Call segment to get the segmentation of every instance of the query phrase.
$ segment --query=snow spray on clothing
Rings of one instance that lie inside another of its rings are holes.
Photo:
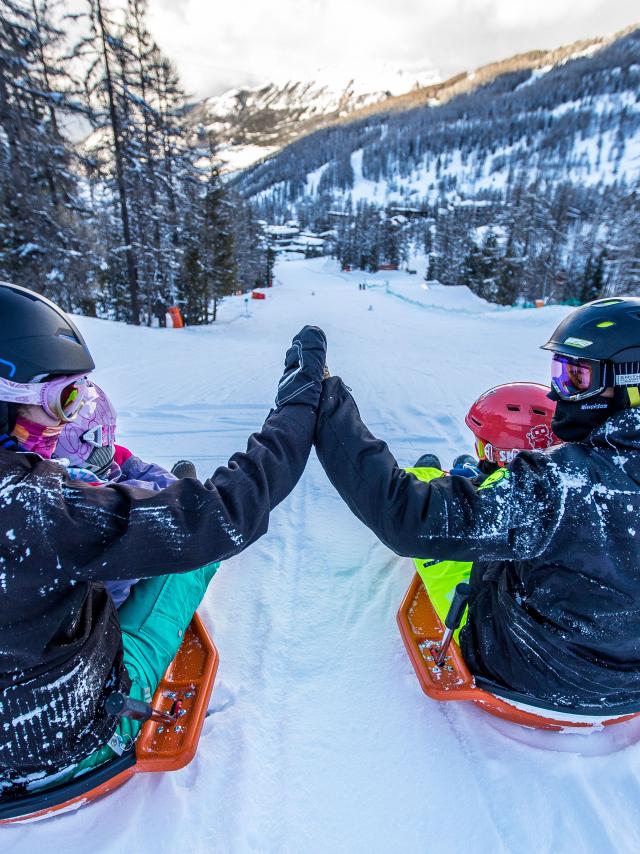
[[[554,708],[623,714],[640,709],[640,664],[637,645],[640,634],[640,571],[637,518],[640,513],[640,409],[629,409],[611,416],[582,442],[571,442],[543,451],[521,451],[509,465],[490,474],[480,486],[466,477],[441,477],[424,484],[400,468],[385,443],[373,436],[363,423],[351,394],[338,377],[324,381],[316,428],[316,451],[326,474],[353,512],[396,554],[473,562],[468,620],[460,635],[462,653],[472,673]]]
[[[116,445],[114,459],[106,473],[100,478],[93,472],[87,469],[76,466],[69,466],[68,471],[71,479],[91,483],[97,486],[113,483],[123,484],[136,487],[150,491],[158,491],[174,483],[178,479],[159,465],[144,462],[124,447]],[[105,586],[118,610],[129,596],[132,586],[138,583],[139,579],[106,580]],[[116,460],[120,459],[120,465]]]
[[[130,697],[150,703],[165,672],[177,654],[188,626],[220,564],[216,562],[190,572],[144,579],[136,585],[131,595],[119,610],[119,620],[122,633],[124,666],[131,679]],[[122,716],[112,739],[71,767],[31,786],[32,789],[44,789],[64,783],[108,762],[125,751],[132,749],[142,723]]]

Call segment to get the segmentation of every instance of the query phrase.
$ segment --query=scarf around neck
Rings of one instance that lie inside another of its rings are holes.
[[[63,425],[46,426],[34,422],[18,415],[11,434],[18,444],[20,450],[35,453],[46,459],[50,459],[55,450],[58,439],[63,429]]]

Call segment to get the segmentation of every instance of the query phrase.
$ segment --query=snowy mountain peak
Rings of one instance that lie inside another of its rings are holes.
[[[391,96],[405,94],[417,88],[432,84],[440,79],[434,68],[401,69],[385,64],[376,69],[354,71],[337,68],[319,68],[306,80],[281,80],[250,88],[232,89],[220,95],[210,97],[192,108],[189,118],[199,136],[203,138],[209,133],[214,133],[220,147],[220,155],[230,169],[243,168],[278,149],[300,136],[361,109],[384,101]]]

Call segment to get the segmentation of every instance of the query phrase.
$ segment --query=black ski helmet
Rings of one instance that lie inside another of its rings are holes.
[[[66,314],[50,300],[30,290],[4,282],[0,282],[0,378],[19,383],[27,383],[46,376],[82,374],[93,370],[95,365],[80,331]]]
[[[637,406],[640,396],[635,390],[640,386],[640,297],[621,296],[596,300],[575,310],[562,321],[543,348],[550,351],[577,359],[584,359],[599,363],[603,386],[615,387],[617,397],[624,391],[623,404]]]
[[[585,304],[567,316],[559,325],[543,348],[551,351],[578,358],[606,361],[616,364],[640,361],[640,297],[614,297]]]

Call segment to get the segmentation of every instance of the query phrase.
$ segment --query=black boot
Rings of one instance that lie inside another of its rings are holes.
[[[170,472],[179,479],[188,478],[197,478],[197,472],[194,463],[188,460],[180,460],[174,464]]]
[[[442,470],[442,466],[440,461],[436,454],[428,453],[421,456],[415,464],[414,468],[434,468]]]

